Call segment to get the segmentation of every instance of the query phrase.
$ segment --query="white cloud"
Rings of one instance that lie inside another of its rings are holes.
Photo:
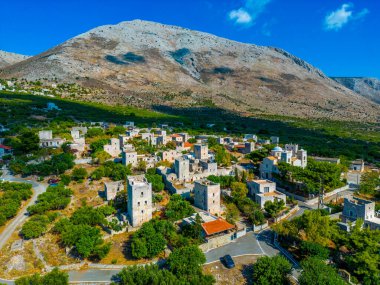
[[[245,2],[243,6],[238,9],[233,10],[228,13],[228,18],[236,24],[242,25],[245,26],[252,26],[259,15],[264,11],[266,7],[271,1],[272,0],[245,0]]]
[[[361,19],[366,16],[369,12],[368,8],[361,11],[357,13],[355,13],[353,9],[354,5],[351,3],[346,3],[336,10],[327,14],[324,20],[324,26],[326,30],[332,30],[337,31],[341,29],[341,28],[351,21],[353,21]]]
[[[228,15],[230,20],[234,21],[237,24],[251,24],[253,19],[252,18],[250,14],[245,10],[242,8],[239,9],[230,11],[229,15]]]

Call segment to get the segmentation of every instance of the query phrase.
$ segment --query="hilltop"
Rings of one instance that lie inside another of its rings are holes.
[[[25,78],[29,80],[47,79],[53,82],[73,82],[87,87],[105,90],[105,93],[80,95],[82,100],[115,104],[126,104],[144,108],[161,109],[165,107],[216,107],[246,115],[265,114],[293,116],[305,118],[322,118],[339,120],[376,121],[380,113],[380,106],[352,91],[326,76],[321,71],[299,58],[281,49],[236,42],[205,33],[157,23],[136,20],[115,25],[101,26],[84,33],[38,55],[2,69],[0,74],[1,78]]]

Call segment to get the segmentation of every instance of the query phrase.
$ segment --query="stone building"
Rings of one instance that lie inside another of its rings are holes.
[[[62,144],[66,141],[65,139],[57,138],[53,138],[53,135],[51,130],[46,130],[44,131],[39,131],[40,147],[45,148],[56,148],[61,147]]]
[[[204,159],[208,159],[208,146],[203,144],[195,144],[194,147],[194,155],[195,159],[203,160]]]
[[[124,185],[123,181],[112,181],[110,182],[105,182],[104,185],[104,189],[106,200],[109,201],[115,199],[117,193],[124,190]]]
[[[212,182],[206,179],[202,179],[194,182],[194,205],[197,207],[214,215],[219,215],[221,211],[220,202],[220,195],[221,193],[220,188],[220,184]]]
[[[127,187],[128,197],[127,207],[130,224],[134,227],[140,226],[144,223],[152,219],[152,185],[146,179],[144,175],[137,176],[128,176],[128,183]]]
[[[138,164],[138,155],[136,151],[130,150],[132,151],[123,151],[122,154],[122,164],[126,166],[128,166],[130,164],[133,166],[131,167],[136,167]]]
[[[183,157],[180,157],[175,159],[174,168],[175,168],[175,172],[179,181],[185,181],[189,179],[190,177],[190,167],[189,160]]]
[[[162,159],[163,161],[167,161],[171,163],[173,163],[174,162],[176,158],[178,158],[182,156],[182,153],[179,152],[175,150],[169,150],[167,151],[163,151],[162,154]]]
[[[104,151],[111,155],[113,157],[118,157],[121,153],[120,144],[120,140],[117,138],[111,138],[110,142],[111,143],[103,146]]]
[[[352,200],[345,198],[344,201],[344,206],[342,214],[342,221],[345,223],[354,222],[358,219],[362,219],[364,223],[364,226],[366,226],[373,230],[380,229],[380,218],[376,216],[375,209],[375,202],[357,198],[354,197]]]

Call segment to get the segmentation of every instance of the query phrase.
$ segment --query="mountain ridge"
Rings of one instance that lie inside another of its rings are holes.
[[[221,107],[230,111],[249,114],[260,113],[316,118],[375,121],[380,114],[379,106],[329,78],[321,71],[305,61],[279,48],[261,46],[233,41],[213,35],[184,28],[139,20],[122,22],[116,25],[106,25],[94,28],[40,54],[8,67],[3,68],[0,76],[25,78],[31,80],[46,78],[69,82],[76,82],[86,87],[95,87],[105,90],[104,94],[82,98],[88,100],[118,104],[127,104],[150,108],[160,105],[174,107],[212,106]],[[369,111],[363,113],[363,108]]]
[[[0,68],[1,68],[12,65],[19,62],[29,58],[29,56],[19,54],[0,50]]]

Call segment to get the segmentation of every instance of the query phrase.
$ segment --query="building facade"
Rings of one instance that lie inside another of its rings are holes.
[[[140,226],[144,223],[152,219],[152,185],[146,179],[144,175],[138,176],[128,176],[127,187],[128,197],[127,208],[129,219],[130,224],[134,227]]]
[[[219,215],[221,211],[220,202],[220,197],[221,193],[220,188],[220,184],[212,182],[206,179],[202,179],[194,182],[194,205],[197,207],[214,215]]]

